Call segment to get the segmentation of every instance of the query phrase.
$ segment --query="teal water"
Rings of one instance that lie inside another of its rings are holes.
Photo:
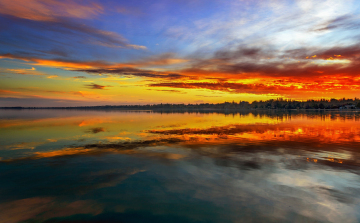
[[[296,112],[275,112],[223,114],[213,113],[172,113],[101,111],[59,110],[0,110],[0,222],[212,222],[360,222],[360,114],[353,112],[333,113],[319,112],[306,113]]]

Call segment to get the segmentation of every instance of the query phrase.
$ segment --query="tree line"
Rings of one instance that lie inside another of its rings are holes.
[[[314,100],[300,101],[292,100],[288,100],[280,98],[275,100],[273,99],[265,101],[255,101],[246,106],[249,108],[278,109],[351,109],[360,108],[360,101],[358,98],[352,99],[344,99],[346,98],[338,99],[332,99],[328,100],[326,99]]]
[[[300,101],[288,99],[279,98],[277,99],[272,99],[264,101],[262,100],[250,102],[244,101],[234,102],[214,103],[186,104],[172,104],[168,103],[164,104],[132,105],[115,105],[93,106],[67,107],[41,107],[43,109],[89,109],[112,109],[135,110],[205,110],[217,110],[256,109],[360,109],[360,99],[357,98],[353,99],[332,99],[328,100],[326,99],[314,100]],[[21,109],[36,109],[40,107],[4,107],[2,108]]]

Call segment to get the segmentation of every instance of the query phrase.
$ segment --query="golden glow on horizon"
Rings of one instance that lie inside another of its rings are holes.
[[[43,66],[51,68],[61,68],[67,70],[105,68],[109,70],[118,69],[122,67],[131,68],[146,66],[158,66],[184,63],[190,61],[186,59],[164,59],[160,58],[147,61],[140,61],[132,63],[118,64],[110,64],[102,62],[70,62],[29,58],[22,58],[11,56],[6,57],[26,61],[30,64],[32,68],[18,69],[6,69],[10,72],[17,74],[30,74],[38,87],[27,91],[28,82],[19,81],[15,84],[5,80],[5,85],[10,87],[6,89],[1,89],[4,95],[20,98],[43,98],[68,101],[80,101],[84,105],[93,103],[110,104],[146,104],[169,103],[218,103],[226,101],[249,101],[274,99],[280,98],[301,100],[323,98],[328,99],[333,98],[354,97],[355,91],[360,90],[359,77],[331,76],[327,78],[327,72],[323,70],[316,71],[320,76],[316,78],[305,78],[301,80],[284,78],[258,77],[241,78],[237,76],[214,72],[204,73],[193,71],[181,70],[177,72],[185,76],[174,80],[157,80],[161,82],[172,83],[167,87],[154,87],[150,86],[158,79],[147,77],[108,75],[87,75],[82,78],[64,78],[56,74],[48,74],[36,68],[36,66]],[[342,55],[334,55],[333,60],[319,59],[313,61],[322,65],[318,69],[326,69],[326,65],[320,61],[326,61],[332,64],[349,64],[350,60],[344,59],[338,60]],[[105,90],[93,89],[86,89],[87,83],[102,85]],[[14,91],[12,86],[16,85],[18,90]],[[225,81],[216,81],[220,78],[225,78]],[[51,82],[47,82],[43,77],[47,78]],[[325,81],[330,78],[334,81]],[[310,57],[316,58],[317,54]],[[46,88],[51,84],[52,88]],[[324,91],[328,92],[324,96]],[[21,78],[15,76],[12,78]]]

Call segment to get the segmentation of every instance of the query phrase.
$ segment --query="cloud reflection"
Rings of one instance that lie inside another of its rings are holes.
[[[0,185],[0,192],[9,202],[0,203],[11,214],[19,209],[34,210],[27,218],[37,220],[59,220],[67,216],[69,220],[77,218],[104,221],[111,215],[128,222],[136,217],[145,216],[163,221],[170,219],[181,210],[181,216],[188,222],[236,222],[244,220],[258,222],[286,222],[290,220],[294,222],[357,222],[357,205],[360,200],[357,181],[360,176],[359,153],[358,148],[360,143],[357,113],[330,114],[302,114],[274,113],[264,114],[254,113],[237,115],[211,114],[110,113],[92,116],[81,115],[76,118],[61,119],[64,125],[56,125],[57,129],[69,124],[73,128],[79,128],[79,135],[84,134],[84,130],[91,133],[93,140],[80,142],[64,141],[61,148],[46,148],[29,151],[20,158],[6,158],[0,161],[0,179],[4,179]],[[17,202],[32,198],[34,194],[47,200],[35,205],[24,203],[23,207]],[[66,208],[72,205],[79,196],[81,211],[75,208],[70,212]],[[52,210],[57,210],[58,215],[47,215],[48,211],[37,206],[47,207]],[[85,125],[78,126],[82,120],[87,120]],[[23,184],[27,185],[26,191],[21,189]],[[32,124],[29,128],[41,128]],[[47,129],[54,127],[47,123]],[[17,125],[6,128],[19,128]],[[107,137],[116,137],[108,141]]]

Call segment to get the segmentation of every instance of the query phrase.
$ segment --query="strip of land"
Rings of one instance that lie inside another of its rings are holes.
[[[15,107],[0,107],[0,109],[93,109],[99,109],[103,110],[106,109],[129,110],[177,110],[181,111],[201,110],[247,110],[260,109],[258,110],[267,109],[286,109],[293,110],[291,109],[302,110],[304,109],[309,110],[319,110],[317,109],[326,110],[356,110],[360,109],[360,99],[357,98],[353,99],[339,99],[324,100],[326,99],[316,100],[299,101],[291,100],[279,99],[274,100],[246,102],[248,101],[232,102],[227,102],[214,104],[212,103],[190,104],[172,104],[168,103],[164,104],[132,105],[114,105],[92,106],[61,107],[23,107],[19,106]]]

